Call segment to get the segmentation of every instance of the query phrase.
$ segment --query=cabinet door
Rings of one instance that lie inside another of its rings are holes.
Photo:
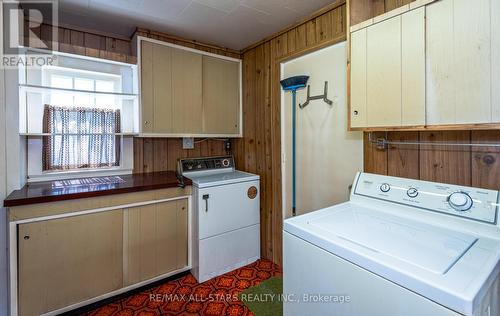
[[[19,300],[19,315],[38,315],[89,299],[121,288],[123,284],[123,272],[122,268],[123,258],[123,214],[121,210],[107,212],[18,225],[19,259],[18,264]]]
[[[351,110],[351,127],[366,127],[366,96],[367,78],[366,74],[367,58],[366,54],[367,50],[366,44],[367,44],[367,29],[362,29],[351,34],[351,80],[350,84]]]
[[[141,44],[141,105],[141,125],[143,133],[153,133],[154,102],[154,81],[153,52],[155,44],[146,41],[142,41]]]
[[[153,55],[154,66],[153,73],[154,108],[153,126],[153,133],[172,133],[172,66],[172,48],[164,45],[154,44]]]
[[[425,125],[425,7],[421,8],[402,14],[402,46],[401,50],[402,62],[402,104],[402,126],[421,125]]]
[[[125,237],[125,285],[137,283],[187,266],[188,262],[188,234],[187,199],[167,202],[127,209],[125,213],[124,224],[126,232]]]
[[[492,37],[491,41],[492,45],[492,51],[491,53],[492,63],[491,67],[492,71],[492,116],[492,122],[496,123],[500,122],[500,32],[496,31],[491,33]],[[491,30],[500,30],[500,1],[491,1],[492,8],[491,19],[492,26]]]
[[[240,100],[240,63],[207,56],[203,56],[203,132],[207,134],[239,134]]]
[[[173,133],[189,134],[191,133],[202,134],[202,55],[185,50],[177,49],[172,49],[172,95],[173,117]]]
[[[401,31],[401,16],[397,16],[371,26],[367,30],[367,125],[376,127],[379,126],[401,126]]]
[[[491,76],[491,29],[492,21],[490,4],[496,1],[482,0],[471,2],[464,0],[443,0],[428,5],[426,9],[427,83],[427,114],[428,124],[451,124],[484,123],[491,122]]]

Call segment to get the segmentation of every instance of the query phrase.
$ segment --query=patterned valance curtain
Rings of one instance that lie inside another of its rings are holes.
[[[43,120],[43,132],[53,134],[53,135],[43,137],[43,171],[51,171],[90,168],[99,168],[119,166],[120,156],[120,137],[113,134],[120,133],[120,111],[116,110],[89,108],[69,108],[45,105]]]

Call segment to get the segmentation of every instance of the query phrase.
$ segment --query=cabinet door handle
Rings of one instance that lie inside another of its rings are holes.
[[[205,200],[205,212],[208,212],[208,202],[209,196],[210,195],[206,194],[202,196],[203,200]]]
[[[30,238],[30,236],[29,235],[25,235],[24,238],[24,240],[29,240]]]

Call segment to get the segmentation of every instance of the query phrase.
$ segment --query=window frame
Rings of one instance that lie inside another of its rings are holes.
[[[33,182],[70,179],[74,178],[131,174],[133,171],[133,137],[136,132],[123,132],[117,134],[117,138],[120,143],[120,157],[118,166],[95,168],[79,168],[67,170],[43,170],[42,162],[43,148],[43,134],[26,134],[26,150],[27,164],[26,177],[28,182]],[[87,91],[90,93],[109,93],[109,95],[119,94],[128,95],[122,92],[124,82],[132,82],[132,95],[138,91],[137,80],[137,65],[122,63],[66,53],[62,53],[62,55],[80,60],[84,63],[88,60],[105,64],[112,64],[130,68],[130,70],[124,70],[121,75],[116,73],[100,72],[90,70],[68,67],[51,66],[46,69],[40,69],[41,83],[41,88],[45,88],[50,89],[52,85],[48,79],[54,74],[65,76],[71,76],[72,80],[72,86],[76,93],[79,91]],[[93,80],[93,90],[81,90],[75,89],[75,80],[80,78]],[[114,81],[114,91],[105,91],[97,90],[96,84],[98,80],[110,81]],[[93,103],[90,107],[105,108],[96,105],[99,94],[92,95]],[[25,85],[26,75],[20,73],[19,82],[20,86]],[[131,118],[132,121],[137,120],[140,114],[134,111]],[[115,100],[115,105],[114,109],[121,109],[123,105],[118,101]],[[77,106],[73,101],[73,106]],[[53,93],[57,93],[56,89]],[[20,129],[20,134],[23,134]]]

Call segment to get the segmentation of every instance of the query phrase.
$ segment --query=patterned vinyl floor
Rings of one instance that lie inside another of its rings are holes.
[[[253,315],[243,303],[236,297],[242,290],[255,285],[273,276],[281,275],[281,270],[278,266],[267,260],[260,260],[254,263],[200,284],[190,273],[178,279],[170,281],[148,290],[122,299],[82,315],[83,316],[151,316],[160,315],[164,316],[177,315],[199,315],[204,316],[227,315],[242,316]]]

